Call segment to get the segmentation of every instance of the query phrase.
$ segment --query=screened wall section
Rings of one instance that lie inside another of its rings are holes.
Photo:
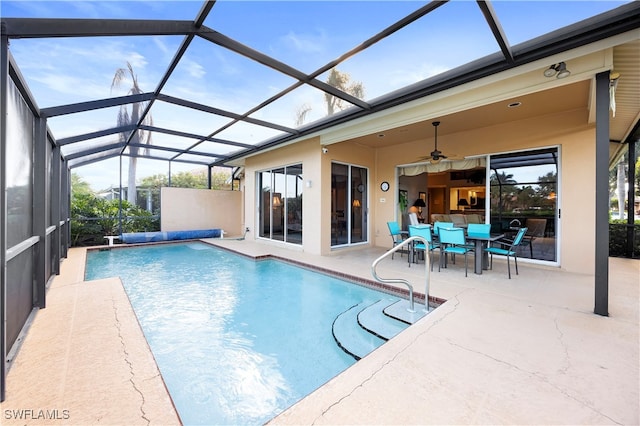
[[[258,204],[259,219],[259,237],[296,244],[302,244],[303,232],[303,220],[302,207],[303,187],[302,164],[296,164],[257,173],[260,190]]]
[[[68,213],[67,200],[61,201],[68,193],[68,169],[59,149],[47,133],[46,120],[40,117],[33,101],[15,72],[2,75],[2,105],[0,163],[0,205],[2,209],[2,221],[0,225],[0,285],[2,321],[0,344],[3,358],[0,380],[0,400],[4,400],[6,392],[5,379],[8,367],[19,344],[19,338],[34,309],[45,307],[46,287],[50,279],[59,272],[60,258],[66,256],[68,245]]]
[[[332,163],[331,188],[331,216],[332,220],[331,233],[331,246],[337,246],[368,242],[368,222],[367,218],[368,194],[368,169],[348,164]]]
[[[520,248],[519,256],[545,261],[557,262],[557,254],[558,194],[558,148],[545,149],[507,154],[494,155],[490,157],[490,202],[492,231],[513,235],[522,227],[528,228],[523,244]]]

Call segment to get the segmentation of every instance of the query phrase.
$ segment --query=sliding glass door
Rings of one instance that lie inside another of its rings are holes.
[[[337,246],[368,242],[368,172],[366,168],[346,164],[332,163],[331,232],[331,246]]]
[[[258,178],[260,190],[258,215],[259,231],[259,236],[265,238],[298,244],[302,244],[302,193],[303,189],[302,178],[302,165],[298,164],[274,169],[258,173]]]
[[[518,255],[534,259],[554,262],[558,262],[557,229],[559,216],[558,203],[558,148],[545,149],[490,156],[490,202],[492,231],[513,234],[521,227],[528,227],[524,245],[520,247]]]

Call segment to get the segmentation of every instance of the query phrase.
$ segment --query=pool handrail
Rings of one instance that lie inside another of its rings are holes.
[[[417,236],[413,236],[403,241],[373,261],[371,268],[373,277],[379,282],[389,284],[403,284],[407,286],[409,291],[409,312],[415,312],[414,305],[413,286],[407,280],[398,278],[381,278],[376,271],[377,265],[385,258],[411,243],[414,241],[418,241],[423,243],[427,248],[428,242],[423,237]],[[429,313],[429,293],[430,279],[429,256],[425,256],[425,312]]]

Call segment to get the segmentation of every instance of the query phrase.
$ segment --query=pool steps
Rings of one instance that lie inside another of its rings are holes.
[[[395,298],[390,298],[377,301],[373,303],[361,303],[353,306],[338,315],[333,323],[332,329],[333,337],[340,348],[357,360],[362,358],[393,337],[426,314],[419,305],[415,305],[415,312],[408,312],[409,301]]]

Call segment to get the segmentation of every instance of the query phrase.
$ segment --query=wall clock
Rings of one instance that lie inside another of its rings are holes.
[[[380,187],[383,192],[387,192],[389,190],[390,186],[388,182],[386,181],[385,181],[381,183]]]

